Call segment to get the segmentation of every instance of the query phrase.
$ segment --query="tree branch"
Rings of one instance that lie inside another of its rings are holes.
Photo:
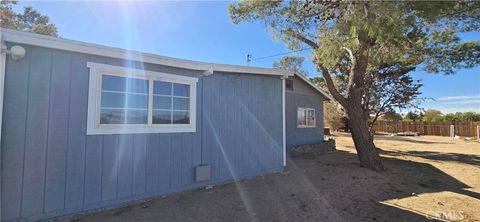
[[[353,86],[354,82],[354,77],[355,71],[354,73],[354,68],[356,65],[356,59],[353,53],[350,49],[346,47],[341,47],[344,49],[348,52],[350,59],[351,64],[351,68],[349,72],[349,77],[347,86],[347,90],[346,94],[348,95],[352,86]]]
[[[347,103],[347,102],[346,98],[339,93],[335,86],[331,77],[330,73],[327,68],[319,64],[316,64],[318,69],[322,72],[322,76],[324,77],[327,87],[330,93],[337,102],[344,107],[346,107]],[[296,38],[300,41],[310,46],[311,47],[315,50],[319,48],[318,44],[311,40],[305,37],[299,33],[290,29],[285,31],[290,34],[290,35]]]
[[[294,37],[303,42],[311,47],[315,50],[319,48],[318,44],[316,42],[309,39],[303,36],[299,33],[295,31],[291,30],[293,29],[289,29],[285,31],[289,34]]]
[[[347,99],[339,93],[334,84],[330,74],[328,70],[324,67],[318,64],[317,63],[317,68],[322,72],[322,76],[324,77],[327,87],[330,93],[337,102],[345,108],[346,106],[347,108]]]

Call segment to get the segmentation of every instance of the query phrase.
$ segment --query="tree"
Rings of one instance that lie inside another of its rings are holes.
[[[449,122],[453,122],[460,121],[460,117],[461,113],[455,113],[457,114],[449,113],[447,114],[445,114],[444,118],[443,116],[443,120]]]
[[[403,119],[401,115],[398,113],[394,111],[387,111],[389,112],[385,112],[382,116],[382,119],[389,121],[397,122],[402,120]]]
[[[58,37],[58,32],[56,26],[49,21],[49,16],[43,15],[39,12],[31,7],[25,7],[23,13],[17,13],[12,9],[12,5],[16,4],[16,1],[0,1],[0,27],[30,32]]]
[[[444,119],[444,117],[441,111],[433,109],[428,109],[423,115],[423,116],[422,120],[426,122],[434,122],[443,121]]]
[[[369,118],[364,106],[365,100],[369,98],[370,82],[380,78],[384,69],[394,73],[408,73],[421,67],[430,72],[452,74],[456,68],[470,68],[480,64],[480,43],[476,41],[462,42],[456,33],[480,30],[480,3],[474,1],[430,2],[400,1],[391,2],[371,1],[310,1],[242,1],[230,4],[228,9],[232,20],[236,24],[247,21],[263,21],[277,39],[281,39],[291,49],[298,49],[307,46],[313,49],[313,62],[322,74],[331,95],[344,109],[349,122],[349,126],[361,165],[375,170],[384,170],[383,166],[368,126]],[[334,84],[334,78],[343,80],[341,84]]]
[[[325,126],[329,127],[333,130],[337,130],[343,126],[343,116],[344,118],[343,112],[339,107],[335,101],[329,101],[324,104],[324,114]],[[300,74],[304,76],[308,76],[308,71],[303,68],[304,57],[290,56],[285,56],[278,60],[273,63],[273,67],[280,69],[289,70]],[[323,83],[323,78],[319,77],[314,77],[310,78],[310,82],[311,81],[321,88],[325,87]]]
[[[372,117],[369,123],[369,129],[371,133],[375,123],[379,116],[395,113],[399,115],[395,110],[412,109],[418,109],[419,101],[422,100],[418,97],[421,93],[419,89],[423,86],[419,82],[414,80],[410,75],[410,69],[401,70],[395,69],[392,70],[388,69],[386,70],[380,69],[375,71],[378,74],[369,74],[374,78],[366,81],[363,102],[362,106],[367,116],[366,119]]]
[[[465,122],[473,122],[480,121],[480,114],[472,112],[466,112],[462,114],[460,118],[460,121]]]
[[[415,112],[414,112],[411,111],[407,113],[405,117],[405,119],[410,120],[414,122],[421,120],[421,116]]]
[[[273,68],[288,70],[294,71],[295,72],[304,76],[308,76],[308,71],[303,68],[303,63],[305,59],[304,57],[292,56],[286,56],[281,58],[273,63]]]

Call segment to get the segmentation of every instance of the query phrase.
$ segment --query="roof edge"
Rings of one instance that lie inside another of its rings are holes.
[[[1,39],[7,42],[37,46],[42,47],[62,50],[95,55],[115,58],[142,62],[160,65],[182,68],[194,70],[227,72],[265,75],[284,76],[293,76],[294,74],[288,71],[279,69],[223,64],[210,63],[170,57],[113,47],[97,44],[68,39],[49,36],[33,33],[2,28],[0,28]]]
[[[298,73],[295,73],[295,76],[297,76],[308,84],[316,90],[321,93],[323,97],[327,100],[330,100],[334,101],[333,97],[331,96],[323,90],[321,89],[308,79],[304,76]]]

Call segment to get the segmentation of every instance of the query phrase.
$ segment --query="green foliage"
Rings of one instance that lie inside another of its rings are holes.
[[[406,120],[414,121],[415,122],[421,120],[421,115],[418,114],[414,112],[411,111],[407,113],[405,117]]]
[[[304,76],[308,76],[308,71],[304,69],[302,65],[305,59],[304,57],[292,56],[286,56],[281,58],[273,63],[273,68],[288,70],[293,71]]]
[[[12,5],[16,4],[16,1],[0,1],[0,17],[1,15],[0,27],[30,32],[58,37],[58,32],[56,26],[50,22],[49,17],[45,15],[43,15],[39,12],[31,7],[25,7],[23,13],[17,13],[12,10]]]
[[[421,64],[428,72],[443,72],[451,75],[456,68],[469,68],[479,64],[480,44],[478,40],[467,42],[461,42],[456,33],[467,31],[478,31],[480,15],[480,2],[472,1],[431,2],[400,1],[376,2],[372,1],[366,2],[347,1],[343,2],[327,1],[255,1],[242,1],[230,4],[229,9],[230,17],[235,24],[246,21],[263,21],[276,37],[282,40],[291,48],[297,48],[304,44],[311,45],[310,42],[316,45],[315,56],[315,63],[328,68],[332,71],[338,71],[340,64],[347,65],[351,63],[349,56],[345,49],[355,52],[359,51],[364,39],[368,44],[369,70],[374,70],[385,64],[406,64],[415,67]]]
[[[439,110],[429,109],[423,114],[423,116],[422,121],[429,122],[434,122],[443,121],[444,119],[443,115]]]
[[[445,116],[443,118],[444,121],[453,122],[462,120],[461,119],[461,113],[447,113],[449,114],[445,114]]]
[[[344,127],[345,127],[344,116],[345,118],[343,110],[338,106],[338,104],[334,101],[329,101],[324,103],[324,116],[325,126],[330,128],[332,131],[336,131]]]
[[[315,79],[318,83],[326,85],[330,93],[348,112],[352,106],[361,106],[366,113],[360,114],[367,117],[373,114],[380,115],[399,109],[418,108],[420,91],[422,84],[411,77],[413,71],[420,69],[435,73],[453,74],[456,69],[474,67],[480,64],[480,43],[478,39],[464,42],[458,37],[461,32],[480,31],[480,2],[476,1],[316,1],[268,1],[255,0],[251,1],[242,1],[230,4],[229,9],[230,18],[235,23],[259,21],[263,22],[275,38],[282,40],[291,49],[302,48],[306,45],[314,49],[313,61],[325,79]],[[351,116],[358,114],[352,111]]]
[[[384,113],[382,117],[383,120],[391,121],[396,122],[401,121],[403,119],[401,115],[398,113],[394,111],[388,111]]]
[[[480,121],[480,115],[479,113],[469,112],[464,112],[466,113],[462,113],[460,117],[460,121],[465,122],[475,122]]]
[[[480,121],[480,113],[470,112],[466,112],[462,113],[460,112],[454,113],[450,113],[443,115],[440,111],[431,109],[426,111],[424,115],[422,120],[428,122],[436,122],[440,121],[453,122],[476,122]]]

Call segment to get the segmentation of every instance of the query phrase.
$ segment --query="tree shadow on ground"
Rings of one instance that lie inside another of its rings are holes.
[[[414,143],[423,144],[449,144],[451,143],[445,142],[430,141],[420,140],[411,139],[413,138],[410,136],[376,136],[375,139],[377,141],[383,141],[381,140],[390,141],[397,141]]]
[[[431,160],[438,161],[451,161],[479,166],[480,166],[480,156],[478,155],[465,154],[455,153],[433,152],[434,151],[391,151],[380,149],[380,153],[384,155],[393,156],[410,156],[419,157]]]
[[[478,193],[463,190],[469,186],[429,164],[403,160],[394,158],[382,158],[389,171],[385,172],[377,172],[359,167],[357,156],[352,153],[344,151],[332,151],[323,154],[311,155],[299,155],[294,158],[288,158],[287,169],[280,173],[273,173],[245,180],[218,186],[207,190],[203,189],[183,192],[171,195],[167,197],[155,199],[146,203],[96,214],[81,219],[91,221],[130,221],[134,220],[147,221],[304,221],[428,221],[424,214],[402,209],[380,203],[384,201],[412,197],[412,193],[421,194],[449,191],[478,198]]]

